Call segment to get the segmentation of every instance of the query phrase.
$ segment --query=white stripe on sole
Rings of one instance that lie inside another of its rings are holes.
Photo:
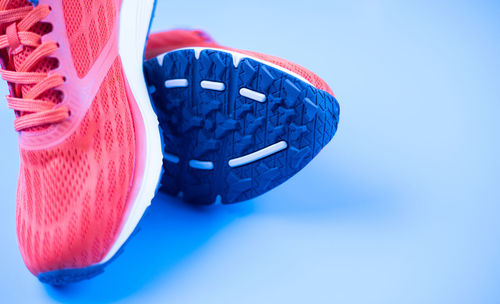
[[[233,168],[242,166],[259,160],[279,152],[287,148],[288,146],[286,141],[281,141],[277,143],[260,150],[244,156],[237,158],[229,160],[229,166]]]
[[[189,83],[187,79],[171,79],[173,80],[169,80],[165,81],[165,87],[168,88],[175,88],[184,87],[188,87]]]
[[[205,81],[201,81],[201,84],[200,84],[203,89],[218,91],[224,91],[225,87],[225,84],[221,82],[217,82],[204,80]]]

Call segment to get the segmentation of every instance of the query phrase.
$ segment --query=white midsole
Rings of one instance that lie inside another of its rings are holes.
[[[119,54],[121,58],[124,72],[135,100],[142,115],[145,127],[146,143],[146,155],[144,173],[137,197],[133,203],[121,231],[111,249],[99,264],[107,263],[118,251],[131,235],[154,197],[160,177],[162,168],[162,149],[157,117],[152,107],[146,86],[143,72],[144,46],[147,36],[155,0],[123,0],[120,13],[119,34]]]
[[[201,52],[205,50],[213,50],[227,53],[232,55],[233,59],[233,64],[236,69],[243,58],[247,58],[251,59],[274,68],[279,70],[292,76],[306,83],[307,84],[312,85],[308,80],[296,73],[285,68],[270,62],[251,56],[241,53],[233,51],[211,47],[188,47],[186,48],[182,48],[171,51],[157,56],[157,60],[161,66],[163,63],[163,59],[167,54],[179,51],[186,50],[193,50],[197,59],[198,59]]]

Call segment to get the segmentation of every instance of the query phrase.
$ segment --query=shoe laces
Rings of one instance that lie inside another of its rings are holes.
[[[61,122],[67,119],[70,114],[69,108],[63,105],[59,105],[52,100],[45,100],[44,94],[61,85],[65,82],[65,78],[59,74],[42,72],[37,67],[42,61],[55,53],[59,47],[58,43],[52,41],[42,42],[42,36],[32,29],[50,13],[51,7],[47,5],[40,5],[34,6],[30,4],[12,8],[8,8],[11,0],[0,0],[0,49],[3,53],[3,65],[4,69],[0,69],[1,77],[9,83],[11,94],[6,96],[8,107],[14,110],[16,114],[14,125],[16,131],[23,131]],[[28,47],[31,52],[25,52]]]

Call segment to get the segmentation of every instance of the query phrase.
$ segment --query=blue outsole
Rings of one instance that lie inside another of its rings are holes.
[[[123,251],[125,247],[133,236],[137,234],[140,229],[140,224],[139,224],[126,242],[121,247],[117,253],[106,263],[83,268],[67,269],[60,270],[41,273],[37,276],[40,282],[55,286],[60,286],[74,283],[90,279],[103,273],[106,267],[116,259]],[[148,28],[148,37],[151,30],[152,23],[157,6],[158,0],[154,0],[152,15]],[[143,216],[144,217],[149,212],[149,208],[147,208]],[[145,42],[144,48],[146,47],[147,41]],[[161,187],[159,183],[158,187]],[[158,192],[159,188],[156,189]]]
[[[140,223],[135,229],[127,240],[122,246],[119,250],[109,261],[105,263],[84,268],[66,269],[60,270],[41,273],[38,276],[39,281],[43,283],[48,284],[55,286],[61,286],[78,282],[90,279],[104,272],[106,267],[122,254],[126,246],[129,242],[140,230]],[[143,216],[146,216],[150,209],[148,208]]]
[[[145,63],[145,75],[153,102],[163,131],[164,153],[164,170],[160,190],[175,196],[181,195],[185,201],[195,204],[206,205],[214,203],[220,195],[221,203],[228,204],[248,200],[266,192],[280,185],[307,165],[333,137],[337,129],[339,117],[339,104],[333,96],[308,84],[285,72],[250,58],[243,58],[235,68],[231,53],[215,50],[202,50],[197,59],[194,50],[185,49],[167,53],[161,63],[155,58]],[[282,141],[286,141],[287,148],[279,152],[240,167],[230,167],[229,161],[265,148]],[[266,95],[266,102],[260,102],[241,96],[240,91],[243,87]],[[201,87],[202,80],[224,83],[224,91],[207,90]],[[187,87],[166,88],[165,81],[175,79],[188,79]],[[190,166],[192,160],[210,162],[214,168],[197,169]]]

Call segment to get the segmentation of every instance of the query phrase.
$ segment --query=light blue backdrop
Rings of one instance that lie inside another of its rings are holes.
[[[155,199],[150,213],[144,218],[141,232],[130,242],[122,256],[99,278],[63,289],[42,286],[26,269],[18,252],[15,230],[15,200],[18,164],[17,140],[13,128],[13,115],[4,103],[0,108],[1,139],[0,222],[1,259],[0,294],[2,303],[48,303],[55,301],[75,303],[121,301],[128,303],[302,303],[500,303],[500,123],[500,3],[496,1],[334,1],[330,0],[174,1],[160,0],[153,29],[188,26],[205,28],[223,44],[281,56],[303,65],[318,73],[331,85],[341,104],[341,124],[335,140],[303,171],[284,185],[257,199],[243,204],[202,209],[193,208],[162,195]],[[7,94],[3,83],[0,94]]]

